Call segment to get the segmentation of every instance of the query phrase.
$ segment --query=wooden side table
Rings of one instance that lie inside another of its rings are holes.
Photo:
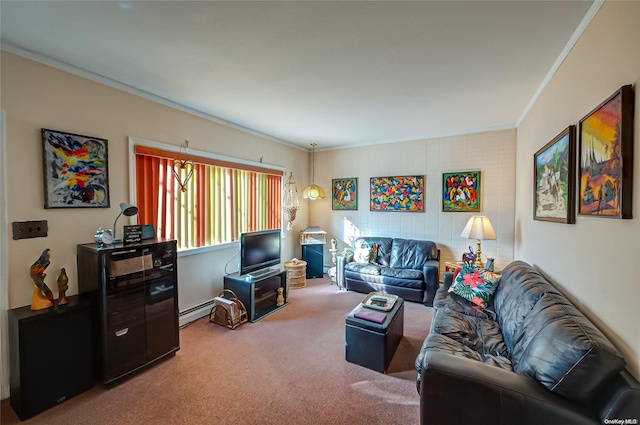
[[[463,267],[461,266],[465,263],[457,261],[456,261],[446,261],[445,264],[445,272],[454,272],[456,268]],[[502,273],[502,269],[496,268],[494,268],[493,273],[500,275]]]

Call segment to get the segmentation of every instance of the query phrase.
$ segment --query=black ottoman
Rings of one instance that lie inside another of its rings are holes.
[[[346,343],[346,360],[384,374],[390,363],[403,335],[404,319],[404,302],[403,298],[398,298],[392,310],[385,312],[387,318],[380,324],[355,317],[354,313],[360,308],[364,308],[359,305],[350,312],[346,319],[345,339]]]

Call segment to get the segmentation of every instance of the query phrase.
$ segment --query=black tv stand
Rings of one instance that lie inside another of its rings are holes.
[[[240,275],[236,273],[224,276],[224,289],[228,289],[234,292],[247,309],[248,318],[252,323],[272,313],[288,304],[288,297],[286,285],[286,271],[278,267],[258,276],[249,274],[245,275]],[[277,289],[283,287],[283,296],[286,302],[281,306],[277,306]]]

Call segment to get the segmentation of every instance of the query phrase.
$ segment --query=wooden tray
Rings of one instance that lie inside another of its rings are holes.
[[[398,297],[397,295],[387,294],[376,292],[372,292],[360,303],[365,307],[378,310],[385,311],[389,311],[394,307],[396,300],[397,302]],[[374,297],[378,297],[387,299],[387,304],[384,306],[380,306],[372,303],[370,299]]]

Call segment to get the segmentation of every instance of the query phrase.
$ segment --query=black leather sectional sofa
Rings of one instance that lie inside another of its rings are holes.
[[[452,280],[452,273],[445,273],[443,287],[438,290],[434,303],[435,312],[430,331],[416,360],[422,424],[563,424],[631,424],[640,421],[640,385],[625,369],[625,363],[617,349],[574,305],[527,263],[515,261],[504,269],[491,305],[486,309],[480,309],[448,290]]]
[[[377,246],[377,251],[372,262],[365,263],[353,261],[353,256],[338,256],[336,263],[336,278],[338,286],[345,289],[366,293],[377,291],[397,295],[409,301],[420,302],[431,307],[436,290],[439,285],[439,260],[440,252],[433,241],[378,237],[364,237],[360,239],[371,246]]]

